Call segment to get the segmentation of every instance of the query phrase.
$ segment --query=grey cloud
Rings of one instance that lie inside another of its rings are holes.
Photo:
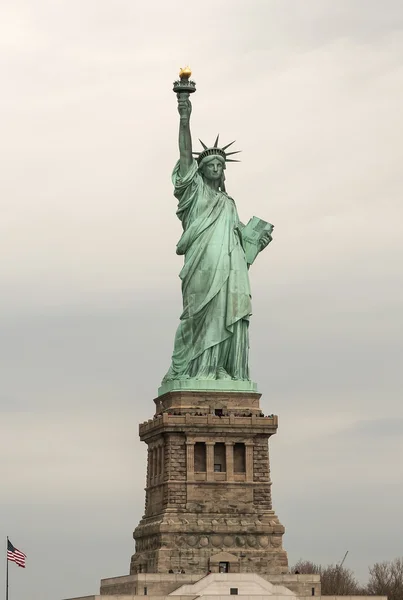
[[[352,429],[352,433],[359,435],[364,435],[373,436],[374,434],[378,437],[401,436],[403,429],[403,419],[401,418],[388,419],[387,417],[382,419],[372,420],[363,420],[355,423]]]

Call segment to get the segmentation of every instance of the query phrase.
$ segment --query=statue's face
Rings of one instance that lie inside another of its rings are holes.
[[[213,159],[207,163],[202,166],[202,173],[205,178],[213,181],[222,179],[223,171],[223,166],[222,162],[218,159]]]

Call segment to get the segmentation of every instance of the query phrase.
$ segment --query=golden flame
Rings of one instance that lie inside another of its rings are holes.
[[[192,72],[189,66],[184,67],[186,68],[181,68],[179,74],[180,79],[189,79],[192,74]]]

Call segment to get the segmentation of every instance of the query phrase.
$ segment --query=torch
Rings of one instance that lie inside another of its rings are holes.
[[[196,92],[196,85],[194,81],[190,79],[192,73],[190,68],[188,66],[180,69],[179,75],[179,79],[173,83],[173,90],[177,95],[179,99],[179,94],[187,94],[187,97],[189,97],[189,94]]]

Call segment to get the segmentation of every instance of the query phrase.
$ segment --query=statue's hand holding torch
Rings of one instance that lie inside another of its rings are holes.
[[[185,92],[177,93],[178,103],[178,110],[180,117],[181,121],[189,121],[192,110],[191,102],[189,98],[189,94]]]

